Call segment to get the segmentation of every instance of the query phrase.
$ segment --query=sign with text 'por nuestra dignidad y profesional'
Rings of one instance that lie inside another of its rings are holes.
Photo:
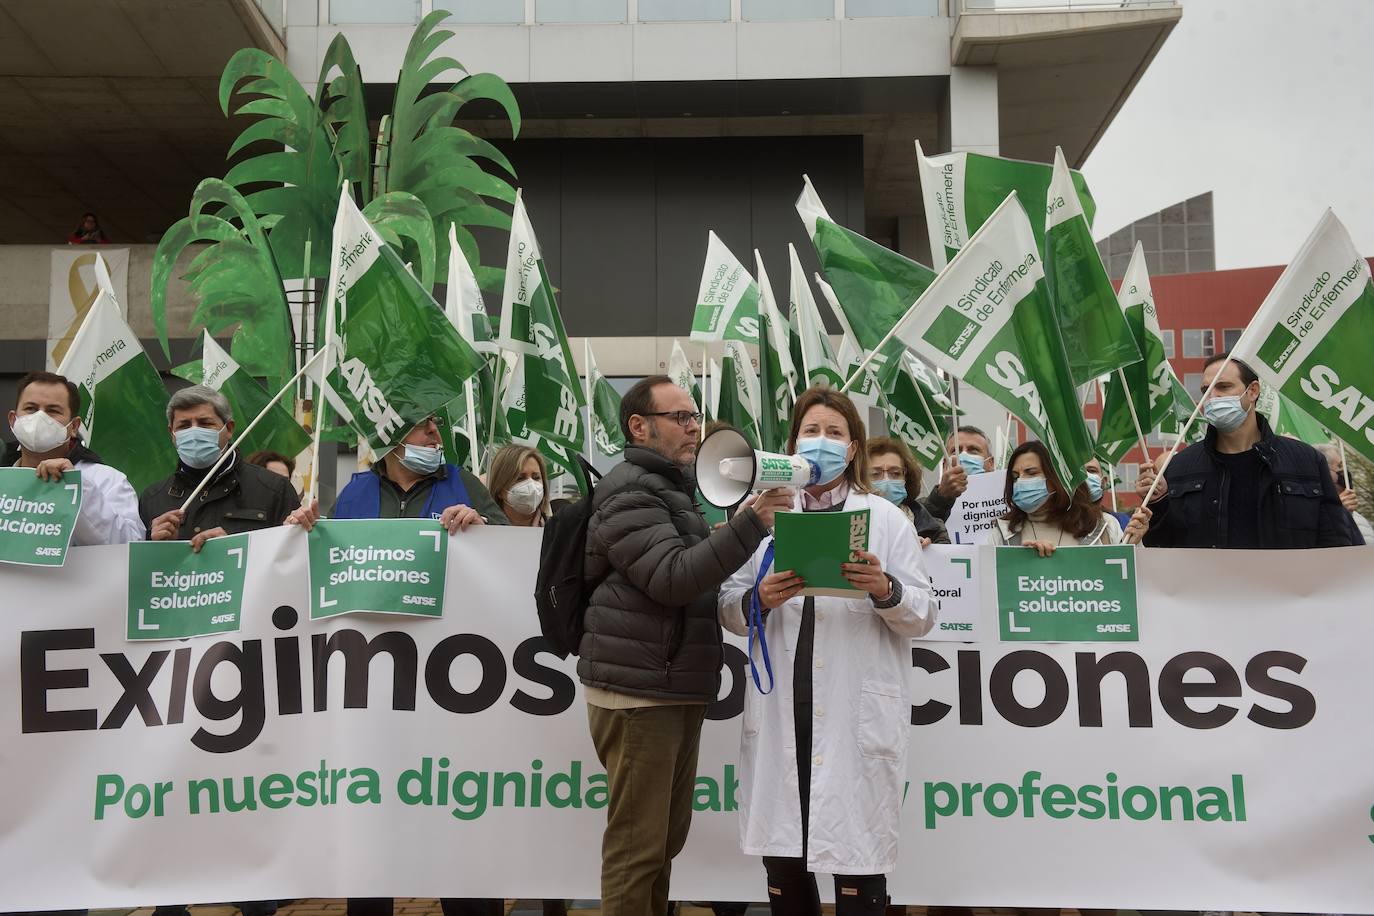
[[[367,612],[432,617],[442,616],[449,533],[437,521],[424,519],[391,519],[383,520],[331,520],[318,522],[309,534],[311,620],[357,612]]]

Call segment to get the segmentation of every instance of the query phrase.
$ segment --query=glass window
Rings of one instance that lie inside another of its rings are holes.
[[[1164,444],[1163,438],[1158,430],[1148,433],[1146,438],[1147,444],[1152,447],[1162,447]]]
[[[624,22],[627,18],[627,0],[536,0],[535,17],[537,21],[547,23],[573,23]]]
[[[1080,402],[1085,405],[1090,404],[1096,404],[1098,397],[1098,383],[1095,381],[1090,381],[1080,388]]]
[[[361,23],[366,24],[393,24],[418,23],[420,16],[420,0],[330,0],[330,22],[337,24]]]
[[[1137,480],[1139,476],[1139,472],[1140,464],[1133,462],[1127,462],[1116,466],[1117,473],[1121,480],[1121,484],[1118,487],[1118,494],[1124,489],[1129,491],[1134,489]]]
[[[1164,352],[1166,359],[1173,359],[1175,355],[1175,332],[1171,329],[1161,330],[1161,332]]]
[[[450,20],[454,22],[488,24],[523,24],[525,20],[525,0],[435,0],[434,9],[447,9],[450,13]]]
[[[638,9],[638,20],[644,22],[671,21],[729,21],[731,13],[729,0],[639,0]]]
[[[1231,351],[1239,341],[1244,331],[1242,328],[1230,328],[1223,330],[1223,351]]]
[[[939,15],[939,0],[846,0],[845,15],[850,18],[910,16],[924,16],[933,17]]]
[[[1203,377],[1201,373],[1189,373],[1184,376],[1183,382],[1186,392],[1196,401],[1201,395],[1203,390],[1202,379]]]
[[[1098,434],[1099,424],[1098,420],[1089,418],[1085,420],[1088,431],[1095,440]]]
[[[1214,331],[1210,329],[1184,329],[1183,334],[1183,357],[1188,358],[1198,358],[1209,357],[1215,354],[1215,348]]]
[[[808,20],[831,19],[834,15],[834,0],[742,0],[741,11],[743,20]]]

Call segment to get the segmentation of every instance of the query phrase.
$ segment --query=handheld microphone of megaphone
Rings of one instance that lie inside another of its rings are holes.
[[[736,506],[750,493],[781,487],[803,487],[820,483],[820,467],[806,458],[756,450],[738,430],[723,427],[708,435],[698,448],[695,469],[698,488],[705,500],[717,508],[730,509]]]

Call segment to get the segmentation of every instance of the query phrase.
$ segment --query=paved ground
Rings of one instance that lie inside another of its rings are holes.
[[[296,901],[278,910],[279,916],[345,916],[345,900],[320,898]],[[397,898],[394,916],[442,916],[438,900],[422,898]],[[538,901],[507,901],[507,913],[513,916],[537,916],[543,912]],[[191,916],[238,916],[238,910],[234,906],[191,906]],[[92,916],[151,916],[152,907],[133,910],[92,910]],[[575,902],[569,910],[577,916],[599,916],[600,910],[595,903]],[[889,915],[926,916],[926,906],[912,906],[906,908],[894,907],[889,909]],[[710,908],[685,905],[678,908],[678,916],[712,916]],[[1011,909],[980,909],[975,910],[975,916],[1014,916],[1018,911]],[[750,908],[748,916],[767,916],[767,905],[758,905]],[[1119,910],[1117,916],[1140,916],[1134,910]],[[1071,909],[1064,909],[1061,916],[1078,916],[1078,911]],[[1229,916],[1259,916],[1252,913],[1237,912]],[[823,911],[828,914],[833,912],[833,908],[828,906]]]

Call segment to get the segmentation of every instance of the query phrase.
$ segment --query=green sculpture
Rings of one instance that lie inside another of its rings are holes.
[[[227,157],[251,153],[234,164],[223,179],[206,179],[196,189],[188,215],[168,229],[156,250],[152,282],[152,313],[165,353],[167,348],[166,294],[176,262],[188,245],[208,242],[211,246],[196,256],[185,276],[197,301],[194,323],[216,335],[235,327],[230,353],[247,371],[280,387],[291,374],[293,337],[284,281],[328,279],[332,228],[341,182],[348,181],[365,215],[387,242],[397,247],[426,287],[447,280],[449,223],[470,263],[479,264],[479,254],[472,227],[510,228],[511,217],[496,202],[513,203],[516,194],[508,179],[483,168],[482,159],[513,178],[514,166],[493,144],[454,124],[465,105],[482,99],[500,105],[517,135],[521,113],[508,84],[493,74],[469,74],[454,58],[433,56],[454,33],[436,28],[449,14],[440,9],[425,17],[412,36],[401,67],[391,114],[383,115],[373,144],[360,69],[343,34],[336,36],[323,60],[317,97],[313,100],[283,63],[260,49],[242,49],[227,63],[220,82],[220,105],[226,115],[257,117],[230,146]],[[477,266],[477,280],[485,290],[501,289],[504,266]],[[432,92],[430,84],[453,74],[459,79]]]

